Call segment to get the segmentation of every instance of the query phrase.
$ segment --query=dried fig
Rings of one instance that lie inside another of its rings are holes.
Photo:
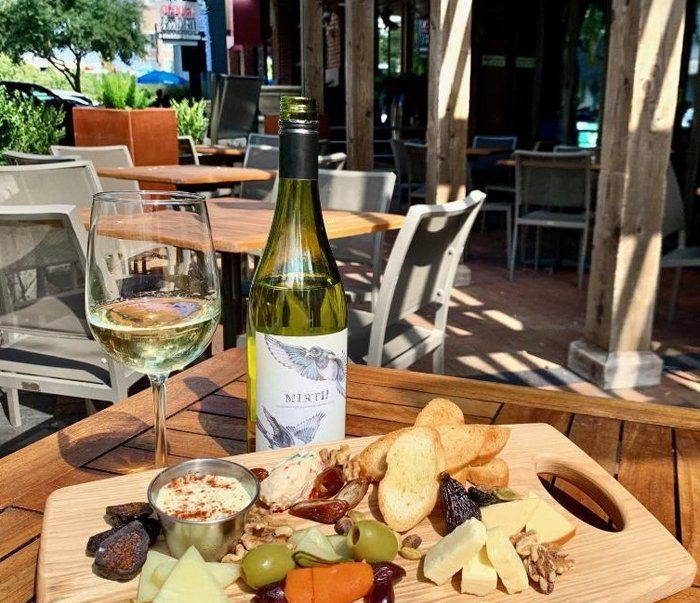
[[[472,517],[481,519],[481,515],[479,507],[469,496],[465,487],[458,481],[452,478],[446,471],[439,475],[440,481],[440,491],[445,522],[447,527],[448,533],[452,532],[457,527]]]

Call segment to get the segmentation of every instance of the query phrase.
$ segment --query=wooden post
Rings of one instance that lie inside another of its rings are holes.
[[[674,0],[647,0],[643,1],[613,0],[604,118],[605,127],[602,144],[602,169],[600,175],[584,338],[570,344],[568,364],[571,369],[607,389],[657,384],[663,367],[661,359],[651,351],[651,333],[658,280],[666,180],[678,86],[685,3]]]
[[[466,193],[466,153],[468,129],[471,58],[471,34],[472,0],[431,0],[430,5],[430,38],[428,84],[427,163],[426,202],[431,203],[444,203],[464,197]]]
[[[324,111],[324,66],[323,37],[321,17],[321,0],[300,0],[302,67],[302,77],[303,95],[315,98],[319,114]]]
[[[345,71],[346,88],[347,156],[348,170],[372,170],[374,162],[373,144],[374,126],[374,33],[376,26],[375,17],[374,0],[353,0],[345,4],[345,52],[346,56]]]

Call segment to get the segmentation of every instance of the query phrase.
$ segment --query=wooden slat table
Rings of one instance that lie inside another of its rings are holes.
[[[219,188],[225,188],[241,182],[250,181],[265,181],[275,178],[275,171],[251,168],[198,165],[159,165],[157,166],[110,167],[99,167],[95,169],[99,176],[127,180],[137,180],[142,183],[152,183],[160,185],[172,185],[183,191],[190,191],[213,190]]]
[[[240,148],[217,145],[196,145],[195,148],[198,154],[203,155],[219,156],[233,158],[242,158],[245,154],[245,148]]]
[[[242,313],[241,276],[242,256],[246,253],[261,249],[265,246],[271,225],[274,208],[273,204],[257,201],[219,198],[207,200],[207,206],[211,224],[214,247],[222,256],[222,302],[224,347],[228,349],[235,346],[237,335],[242,332]],[[355,212],[336,210],[323,210],[326,233],[329,239],[334,239],[372,233],[400,228],[405,220],[402,215],[373,212]],[[89,210],[81,210],[81,217],[85,225],[89,226]],[[122,236],[129,239],[128,222]],[[137,238],[143,231],[137,227],[133,232]]]
[[[497,161],[497,165],[507,167],[515,167],[516,163],[514,159],[502,159]],[[601,167],[601,162],[593,162],[591,165],[591,169],[595,171],[600,171]],[[550,164],[543,162],[541,167],[548,167]],[[528,164],[532,165],[533,161],[529,159]],[[566,154],[562,154],[563,157],[566,157]],[[567,166],[560,166],[565,168]],[[579,167],[577,166],[571,166],[574,167]]]
[[[546,422],[558,428],[618,479],[635,496],[700,560],[700,414],[697,410],[571,394],[450,377],[350,365],[348,375],[348,405],[347,432],[350,437],[378,434],[411,424],[421,407],[434,396],[449,397],[461,406],[468,421],[495,424]],[[145,391],[0,460],[0,602],[21,603],[32,599],[43,512],[47,496],[56,488],[152,467],[154,446],[151,391]],[[176,376],[169,380],[168,423],[172,462],[194,457],[234,455],[245,451],[245,357],[241,350],[229,350]],[[593,523],[606,524],[605,513],[583,494],[556,480],[552,492],[564,504]],[[700,600],[700,574],[692,588],[671,598],[674,603]]]

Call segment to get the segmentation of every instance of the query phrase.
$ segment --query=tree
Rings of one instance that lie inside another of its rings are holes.
[[[81,63],[87,53],[98,52],[103,60],[110,61],[117,57],[127,63],[135,56],[144,56],[148,39],[140,30],[144,6],[141,0],[0,0],[0,11],[2,22],[0,29],[0,52],[6,53],[16,62],[21,61],[22,55],[28,52],[46,60],[64,76],[74,90],[81,91]],[[67,53],[73,56],[73,61],[64,60],[58,55]]]

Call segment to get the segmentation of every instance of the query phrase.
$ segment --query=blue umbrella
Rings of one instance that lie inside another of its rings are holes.
[[[172,85],[182,85],[187,84],[187,80],[174,73],[159,70],[155,70],[147,73],[137,79],[138,84],[149,84]]]

